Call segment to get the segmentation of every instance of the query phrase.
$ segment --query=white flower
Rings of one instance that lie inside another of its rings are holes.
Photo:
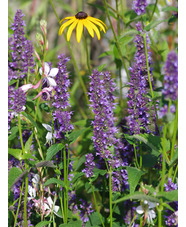
[[[142,206],[138,206],[136,209],[136,211],[138,214],[142,214],[144,213],[147,218],[147,221],[148,223],[153,225],[153,220],[156,216],[155,211],[152,209],[155,208],[155,204],[149,201],[145,200],[143,205]]]
[[[47,199],[49,207],[51,207],[49,208],[55,212],[53,213],[57,213],[59,209],[59,206],[55,206],[50,196],[47,198]]]
[[[35,185],[37,189],[38,187],[38,185],[40,178],[38,174],[35,174],[33,178],[32,177],[32,181]]]
[[[34,188],[29,185],[28,186],[28,194],[31,196],[27,198],[29,199],[27,200],[30,200],[36,197],[36,192],[35,188]]]
[[[56,83],[54,79],[52,78],[56,76],[59,70],[58,68],[52,68],[50,71],[50,68],[48,64],[48,63],[45,62],[44,64],[44,76],[46,77],[49,84],[49,85],[53,87],[54,86],[56,86]],[[40,75],[41,75],[43,74],[43,70],[42,66],[39,70]]]
[[[42,124],[44,128],[45,126],[45,128],[48,132],[46,136],[46,143],[50,143],[52,139],[53,135],[52,131],[52,127],[50,125],[44,123]]]

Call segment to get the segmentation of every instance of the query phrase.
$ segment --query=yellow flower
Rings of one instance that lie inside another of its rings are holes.
[[[94,38],[94,30],[98,38],[99,41],[100,39],[100,32],[97,27],[96,25],[97,25],[101,28],[99,29],[104,31],[105,34],[105,27],[107,30],[107,26],[100,20],[96,18],[90,16],[86,13],[81,11],[82,12],[78,12],[75,16],[67,17],[66,17],[59,22],[61,23],[66,20],[67,20],[66,22],[62,24],[59,30],[59,35],[62,35],[63,32],[66,27],[69,26],[67,33],[67,41],[69,41],[71,36],[72,32],[75,28],[76,27],[76,38],[78,43],[80,42],[83,30],[83,26],[85,26],[92,38],[93,36]],[[77,28],[76,26],[77,25]]]

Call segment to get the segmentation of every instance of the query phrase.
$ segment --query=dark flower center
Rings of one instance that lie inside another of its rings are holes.
[[[76,19],[84,19],[88,17],[88,14],[82,11],[79,12],[75,15]]]

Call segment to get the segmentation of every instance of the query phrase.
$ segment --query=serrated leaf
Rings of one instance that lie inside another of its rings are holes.
[[[103,64],[99,66],[98,65],[97,69],[100,73],[106,65],[107,64]]]
[[[8,148],[8,154],[9,154],[15,157],[16,159],[21,160],[22,158],[22,150],[18,149]]]
[[[145,200],[153,202],[160,203],[160,200],[159,199],[149,195],[145,195],[144,193],[140,192],[135,192],[132,194],[130,194],[123,197],[115,201],[113,201],[114,204],[117,203],[125,201],[130,199],[135,200]]]
[[[42,161],[38,163],[34,166],[39,167],[47,167],[56,168],[56,166],[52,163],[54,162],[48,161]]]
[[[62,186],[63,187],[65,187],[65,185],[64,181],[63,181],[59,179],[53,178],[51,178],[47,180],[44,184],[44,186],[47,186],[51,184],[58,184]]]
[[[8,137],[8,140],[12,140],[17,137],[18,130],[19,132],[18,126],[14,126],[13,128],[12,126],[11,133]]]
[[[149,31],[153,28],[160,24],[164,22],[165,22],[169,21],[165,19],[164,20],[154,21],[150,22],[147,26],[145,26],[144,30]]]
[[[178,201],[178,190],[172,190],[174,191],[164,192],[158,192],[156,195],[156,197],[162,198],[164,202],[165,201],[170,201],[168,202]]]
[[[10,189],[13,185],[17,178],[22,174],[22,170],[16,167],[12,167],[9,172],[8,177],[8,190],[10,190]]]
[[[81,129],[73,132],[69,134],[69,138],[70,144],[74,143],[78,138],[80,136],[84,133],[84,132],[89,130],[89,128],[84,128],[86,129]]]
[[[51,221],[42,221],[38,223],[35,227],[42,227],[47,225],[53,222]]]
[[[59,151],[63,149],[65,145],[61,143],[57,144],[55,144],[49,147],[48,151],[47,149],[46,160],[51,160],[54,155]]]
[[[60,224],[59,227],[82,227],[82,221],[78,220],[77,221],[73,221],[69,222],[66,224]]]
[[[141,177],[144,173],[144,172],[134,167],[131,167],[127,166],[126,169],[127,169],[128,177],[129,186],[130,190],[130,194],[132,194],[134,192],[137,185]]]

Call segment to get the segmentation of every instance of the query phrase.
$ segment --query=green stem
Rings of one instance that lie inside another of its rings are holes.
[[[139,165],[137,157],[136,145],[134,144],[133,143],[135,157],[137,168],[140,168]]]
[[[111,185],[112,187],[111,182],[112,171],[110,166],[109,175],[109,198],[110,212],[110,227],[112,227],[112,188]]]
[[[67,167],[66,174],[66,180],[67,192],[66,196],[67,200],[66,204],[67,202],[66,206],[67,206],[66,210],[67,208],[67,215],[66,213],[67,219],[68,221],[68,211],[69,197],[68,193],[69,191],[69,185],[68,176],[69,164],[70,160],[69,155],[70,154],[69,149],[69,143],[68,145],[68,149],[67,153],[68,151],[67,160],[67,165],[66,169]]]
[[[165,175],[166,169],[166,158],[165,153],[166,155],[165,143],[166,139],[167,125],[164,126],[163,137],[163,154],[162,169],[162,175],[161,188],[161,192],[163,192],[164,188]]]
[[[63,152],[63,161],[64,167],[63,165],[64,169],[63,167],[64,171],[64,182],[67,187],[67,177],[69,177],[65,174],[67,174],[66,163],[67,165],[66,160],[66,150],[64,147]],[[64,223],[67,223],[67,191],[65,187],[64,190],[64,214],[65,216]]]
[[[103,227],[105,227],[105,226],[100,213],[98,209],[96,198],[95,194],[91,181],[90,182],[90,183],[93,194],[95,204],[96,210],[98,214],[101,221]]]
[[[83,39],[86,53],[87,59],[87,64],[89,72],[90,76],[91,74],[91,70],[90,61],[90,57],[88,49],[87,43],[84,32],[83,30]]]
[[[24,182],[22,182],[22,185],[20,195],[17,209],[14,223],[14,227],[16,226],[17,220],[18,215],[20,207],[22,194],[24,185]]]
[[[155,4],[154,5],[153,11],[151,16],[149,22],[151,21],[153,17],[157,6],[158,0],[156,0]]]
[[[147,46],[146,35],[144,30],[143,36],[144,40],[145,52],[146,60],[147,70],[149,83],[151,94],[152,100],[154,97],[154,95],[152,85],[150,75],[149,64],[148,57]],[[161,131],[158,119],[157,111],[155,102],[154,105],[154,107],[156,118],[158,128],[160,136],[161,136]]]
[[[106,11],[107,16],[112,30],[116,44],[116,45],[118,49],[119,54],[125,70],[127,75],[128,81],[130,81],[130,79],[127,67],[124,60],[120,46],[119,42],[114,29],[112,23],[108,10],[108,8],[106,0],[104,0],[104,4]]]
[[[177,164],[174,175],[172,179],[172,182],[174,182],[178,169],[178,164]]]
[[[162,224],[162,220],[160,219],[162,219],[161,215],[162,217],[161,212],[161,210],[158,210],[158,227],[162,227],[161,222]]]
[[[25,154],[24,146],[23,141],[22,134],[21,123],[20,114],[18,114],[18,123],[19,133],[21,146],[23,155]]]
[[[84,83],[80,73],[79,69],[77,65],[76,60],[74,56],[73,52],[70,45],[70,42],[67,41],[67,38],[65,33],[63,32],[64,37],[69,50],[70,54],[72,58],[73,64],[75,68],[77,74],[81,85],[87,102],[87,104],[89,104],[89,100],[87,94],[87,90]],[[54,6],[52,0],[50,0],[50,2],[52,6],[54,12],[59,23],[60,25],[60,20],[58,16]]]
[[[174,150],[177,133],[178,125],[178,103],[177,101],[176,108],[176,114],[174,124],[174,129],[172,142],[171,153],[170,160],[172,160],[174,154]],[[173,166],[172,166],[169,171],[168,176],[171,177],[173,169]]]

